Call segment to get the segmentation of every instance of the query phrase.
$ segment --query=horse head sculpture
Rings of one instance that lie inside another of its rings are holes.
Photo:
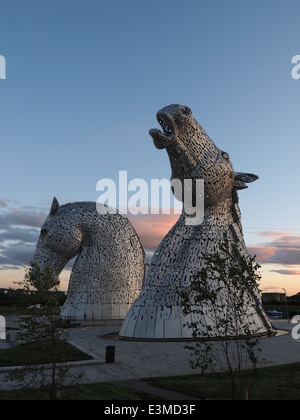
[[[182,183],[187,180],[191,180],[193,201],[198,198],[195,186],[197,180],[204,180],[204,216],[199,223],[188,223],[184,205],[182,214],[178,221],[164,238],[154,254],[141,292],[128,314],[120,332],[120,337],[127,339],[151,340],[192,339],[192,331],[184,326],[195,321],[191,313],[185,316],[181,303],[180,293],[188,290],[192,280],[199,274],[205,265],[203,256],[221,253],[220,244],[225,235],[230,244],[238,244],[240,257],[249,255],[244,241],[238,199],[238,191],[247,187],[246,183],[252,182],[258,179],[257,175],[235,172],[228,154],[217,147],[193,116],[191,109],[185,106],[174,104],[164,108],[157,113],[157,119],[162,129],[153,129],[149,132],[156,148],[167,150],[172,171],[171,180],[178,180]],[[252,319],[251,334],[267,334],[273,329],[262,307],[261,299],[257,286],[253,290],[249,290],[244,309],[244,320]],[[204,325],[214,309],[205,303],[202,320]],[[211,288],[219,289],[218,278],[209,278]],[[219,334],[213,320],[210,326],[213,335]],[[175,198],[185,202],[182,194]],[[241,285],[245,281],[241,277]]]
[[[55,280],[70,260],[76,256],[70,279],[67,298],[62,310],[61,316],[82,320],[86,318],[98,320],[119,319],[124,319],[130,307],[140,292],[144,276],[144,262],[145,254],[137,234],[128,219],[115,210],[98,203],[88,202],[82,202],[72,203],[60,206],[56,198],[54,198],[49,215],[42,227],[33,261],[42,269],[49,267]]]

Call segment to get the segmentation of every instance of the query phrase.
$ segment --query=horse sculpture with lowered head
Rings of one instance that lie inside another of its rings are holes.
[[[144,276],[145,267],[144,263],[145,254],[137,233],[127,218],[122,215],[116,210],[101,204],[92,202],[77,202],[60,206],[56,198],[54,198],[49,215],[42,227],[33,261],[43,270],[48,266],[56,280],[68,262],[77,255],[70,278],[67,299],[62,309],[61,316],[77,320],[92,319],[96,320],[109,320],[124,319],[132,304],[140,292]]]

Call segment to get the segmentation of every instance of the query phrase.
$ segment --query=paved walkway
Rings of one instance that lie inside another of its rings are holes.
[[[126,341],[118,340],[116,333],[119,329],[108,327],[110,328],[101,327],[103,328],[92,328],[77,330],[71,330],[70,341],[75,345],[83,350],[87,351],[95,358],[104,361],[106,345],[114,345],[116,349],[116,363],[87,369],[83,373],[82,381],[95,382],[125,380],[140,378],[163,376],[168,376],[182,374],[191,374],[197,372],[191,368],[189,361],[190,357],[189,351],[185,349],[187,342],[150,342]],[[300,340],[294,340],[291,335],[291,331],[294,326],[293,324],[289,324],[285,321],[275,321],[274,326],[279,330],[285,330],[286,332],[274,337],[261,338],[259,346],[262,350],[262,356],[272,364],[279,364],[295,362],[300,362]]]
[[[76,364],[72,369],[76,375],[81,374],[80,383],[116,382],[134,388],[142,390],[143,386],[145,391],[152,393],[156,390],[150,385],[139,382],[139,378],[180,375],[197,373],[197,370],[193,370],[189,364],[190,352],[184,348],[187,343],[181,342],[135,342],[118,340],[117,335],[119,327],[95,327],[93,328],[78,328],[70,330],[70,342],[82,350],[93,356],[95,360],[87,363],[81,362]],[[289,331],[276,337],[260,339],[260,347],[262,351],[262,356],[272,364],[280,364],[296,362],[300,362],[300,340],[293,340],[290,331],[295,326],[284,321],[275,321],[274,325],[277,329]],[[105,364],[106,345],[114,345],[116,350],[114,364]],[[9,389],[11,385],[4,382],[4,373],[0,370],[0,390]],[[179,394],[177,399],[186,399],[181,397],[188,397]],[[159,395],[162,397],[162,391]]]

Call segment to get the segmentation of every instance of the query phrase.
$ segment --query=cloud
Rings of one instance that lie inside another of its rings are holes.
[[[20,270],[20,266],[8,265],[0,265],[0,271],[13,270]]]
[[[146,215],[139,215],[133,216],[129,215],[128,217],[136,230],[139,236],[143,246],[148,252],[149,256],[158,246],[163,238],[169,231],[177,221],[180,215],[176,214],[148,214]]]
[[[282,269],[280,270],[270,270],[270,272],[272,272],[285,275],[291,275],[295,276],[296,275],[300,275],[300,270],[288,269]]]
[[[6,245],[5,249],[0,251],[0,267],[5,268],[12,268],[9,266],[18,266],[19,268],[29,264],[32,259],[33,258],[36,246],[36,243],[30,243],[24,244],[26,243],[20,241],[16,243],[10,243]]]
[[[262,231],[258,233],[258,236],[269,237],[274,238],[278,237],[282,237],[283,235],[287,235],[289,234],[285,234],[281,231]]]
[[[0,266],[8,266],[12,265],[21,267],[29,264],[33,257],[35,252],[36,244],[34,243],[29,244],[25,244],[22,242],[18,242],[13,244],[8,244],[5,249],[6,250],[1,251],[0,258]]]
[[[26,207],[6,209],[4,213],[0,214],[0,269],[22,267],[27,264],[32,260],[39,235],[40,228],[48,214],[42,209]],[[163,238],[177,221],[180,215],[176,214],[148,214],[146,215],[128,215],[140,238],[148,258],[150,259]],[[72,269],[73,260],[67,265],[66,269]]]
[[[0,229],[0,238],[2,243],[5,241],[21,241],[29,243],[36,242],[37,242],[39,235],[39,229],[23,227],[13,227],[9,226],[5,229]],[[0,246],[1,248],[1,243]]]
[[[10,225],[19,225],[33,227],[41,227],[46,217],[45,213],[41,211],[32,211],[20,209],[14,209],[10,209],[10,211],[0,215],[0,228],[9,226]]]
[[[262,263],[276,264],[283,266],[300,266],[300,235],[293,235],[289,233],[274,231],[262,231],[259,235],[269,239],[269,242],[265,242],[257,245],[249,247],[249,251],[257,256],[257,262]],[[178,220],[179,216],[175,214],[165,215],[153,215],[150,214],[146,215],[128,216],[138,234],[145,249],[147,255],[150,260],[154,251],[159,245],[163,238]],[[292,268],[281,267],[277,270],[271,271],[287,275],[300,275],[300,270]]]
[[[0,269],[22,267],[28,264],[33,257],[36,245],[39,235],[39,231],[48,213],[44,208],[23,207],[17,208],[10,208],[9,200],[0,200]],[[268,241],[249,247],[249,251],[257,256],[258,263],[273,264],[285,266],[271,271],[279,274],[292,275],[300,275],[300,269],[294,266],[300,266],[300,235],[293,235],[289,233],[274,231],[262,231],[259,235]],[[139,236],[147,255],[150,259],[164,237],[177,221],[180,215],[176,214],[148,214],[142,215],[127,215],[135,228]],[[70,270],[71,263],[67,266]]]
[[[12,203],[14,204],[18,204],[19,206],[20,202],[19,201],[8,199],[0,199],[0,207],[6,207]]]
[[[10,263],[10,264],[21,265],[28,264],[29,262],[32,258],[34,254],[36,248],[35,244],[24,244],[23,242],[19,242],[17,243],[8,245],[5,251],[4,255],[2,255],[3,261],[5,261],[5,259],[9,259]],[[1,262],[1,256],[0,258],[0,264]]]
[[[16,269],[28,264],[32,259],[38,239],[40,229],[47,215],[43,209],[26,207],[16,208],[10,208],[8,204],[13,202],[9,200],[0,200],[0,203],[4,203],[4,205],[0,205],[1,209],[0,220],[0,270],[9,269]]]
[[[27,264],[32,260],[35,250],[39,235],[40,228],[48,214],[43,209],[27,207],[16,208],[10,209],[5,207],[0,215],[0,269],[22,267]],[[146,215],[128,215],[140,238],[148,258],[150,259],[163,238],[177,221],[180,215],[176,214],[148,214]],[[65,269],[71,269],[73,262],[71,260]]]
[[[300,265],[300,235],[294,235],[287,233],[279,232],[261,232],[261,236],[268,237],[272,239],[270,242],[262,243],[257,246],[253,246],[249,247],[250,253],[257,255],[257,261],[261,263],[268,263],[286,265]]]

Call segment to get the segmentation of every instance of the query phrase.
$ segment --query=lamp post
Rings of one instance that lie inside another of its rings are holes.
[[[287,298],[286,289],[284,288],[281,289],[284,290],[285,294],[286,309],[287,316],[288,322],[289,324],[289,318],[288,305]]]

